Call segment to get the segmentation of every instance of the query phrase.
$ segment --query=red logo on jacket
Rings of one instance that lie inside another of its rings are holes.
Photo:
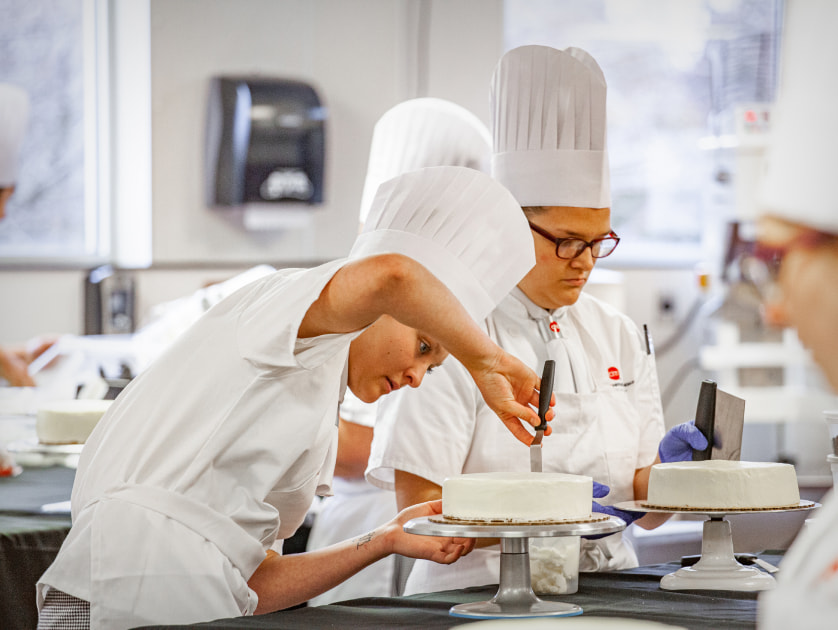
[[[556,333],[560,332],[560,328],[557,322],[551,320],[549,326],[549,327],[551,331]]]
[[[618,368],[613,366],[608,368],[608,374],[610,379],[613,380],[619,380],[620,376],[620,374]]]

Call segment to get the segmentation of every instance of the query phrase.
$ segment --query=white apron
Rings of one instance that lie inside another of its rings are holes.
[[[253,613],[258,601],[246,582],[277,539],[291,536],[301,524],[315,493],[329,494],[337,440],[337,409],[343,387],[349,344],[358,333],[298,340],[295,332],[308,308],[343,261],[308,270],[284,270],[249,285],[215,306],[123,392],[93,432],[81,455],[72,497],[73,526],[56,559],[39,581],[39,607],[49,586],[91,603],[91,628],[116,629],[155,624],[190,623]]]
[[[551,435],[542,442],[544,471],[584,474],[611,487],[611,493],[599,502],[609,504],[632,499],[635,470],[653,463],[664,429],[654,358],[646,354],[641,334],[628,318],[598,300],[583,294],[575,305],[553,312],[575,367],[574,379],[557,378],[557,383],[573,382],[578,393],[558,392]],[[380,408],[367,477],[379,486],[392,488],[395,468],[423,477],[441,486],[446,477],[458,474],[491,471],[529,471],[529,450],[514,438],[484,402],[466,371],[458,362],[448,360],[423,381],[423,387],[410,391],[400,390],[378,403]],[[538,322],[529,315],[523,294],[513,293],[494,311],[487,322],[490,335],[506,350],[540,373],[548,352]],[[454,589],[498,582],[499,554],[491,549],[478,549],[450,566],[417,560],[408,579],[404,594]],[[620,534],[593,541],[582,540],[581,571],[610,570],[637,566],[637,557]]]

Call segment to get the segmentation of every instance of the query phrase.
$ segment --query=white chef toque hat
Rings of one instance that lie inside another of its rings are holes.
[[[773,112],[765,170],[760,184],[758,209],[760,214],[778,217],[829,233],[838,234],[838,187],[836,183],[836,148],[838,144],[838,118],[835,113],[838,96],[838,74],[824,67],[826,61],[838,59],[838,41],[832,32],[838,20],[838,4],[833,0],[788,0],[785,13],[778,93]]]
[[[17,179],[20,148],[23,140],[29,113],[29,99],[26,91],[15,85],[0,82],[0,187],[8,187],[14,185]]]
[[[599,64],[585,51],[578,48],[559,50],[544,46],[530,45],[516,48],[506,53],[496,66],[491,83],[491,100],[493,135],[492,175],[512,192],[521,206],[564,206],[598,208],[609,208],[611,204],[609,166],[606,142],[606,82]]]
[[[491,153],[491,135],[485,124],[470,111],[450,101],[429,97],[412,99],[399,103],[384,113],[374,127],[367,171],[360,209],[360,223],[364,223],[378,187],[381,183],[405,172],[432,166],[463,166],[488,172]]]
[[[348,257],[355,259],[385,253],[399,253],[418,261],[451,290],[476,322],[482,322],[535,264],[533,240],[525,217],[513,196],[500,184],[484,173],[466,167],[442,166],[411,171],[385,182],[378,188],[362,233],[357,238]]]

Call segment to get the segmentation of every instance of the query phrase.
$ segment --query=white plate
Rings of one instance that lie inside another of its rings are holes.
[[[10,443],[6,446],[7,450],[13,453],[27,454],[58,455],[77,455],[81,453],[85,444],[42,444],[35,438],[29,438],[20,440]]]
[[[679,509],[651,507],[644,501],[633,500],[616,503],[612,507],[623,510],[630,511],[662,513],[687,513],[711,515],[744,514],[752,514],[770,512],[787,512],[803,510],[809,510],[820,506],[820,504],[812,501],[804,500],[800,500],[797,506],[778,508],[728,509],[692,508]]]

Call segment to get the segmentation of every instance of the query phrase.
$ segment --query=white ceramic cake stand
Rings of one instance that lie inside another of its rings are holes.
[[[449,521],[439,517],[423,517],[411,520],[403,526],[406,532],[422,535],[474,538],[499,538],[501,543],[500,571],[498,592],[491,600],[455,605],[448,611],[452,616],[470,618],[504,618],[573,616],[582,614],[582,608],[574,604],[540,600],[532,590],[529,557],[529,537],[587,536],[613,533],[623,530],[626,526],[624,521],[616,517],[595,514],[592,518],[583,522],[561,522],[529,525],[489,524],[470,522]]]
[[[701,557],[694,566],[684,567],[663,577],[660,583],[661,588],[665,590],[686,590],[690,589],[709,590],[753,591],[769,590],[775,587],[776,581],[773,576],[756,568],[743,565],[735,559],[730,522],[724,519],[725,515],[787,512],[813,509],[820,504],[810,501],[802,501],[795,507],[771,509],[725,510],[696,509],[692,510],[661,509],[649,507],[642,501],[627,501],[613,505],[617,509],[641,512],[702,514],[708,517],[703,526]]]

